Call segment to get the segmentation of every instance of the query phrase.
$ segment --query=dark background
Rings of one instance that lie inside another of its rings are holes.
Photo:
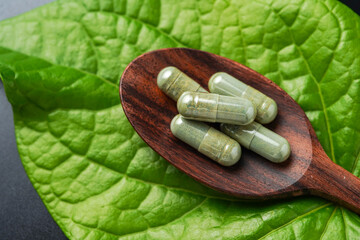
[[[29,180],[22,165],[17,149],[14,132],[13,116],[11,106],[7,99],[4,91],[2,82],[0,80],[0,240],[26,240],[31,239],[41,240],[43,239],[62,240],[66,238],[46,209]],[[53,0],[0,0],[0,20],[15,16],[51,1]],[[344,0],[342,1],[360,15],[360,0]]]

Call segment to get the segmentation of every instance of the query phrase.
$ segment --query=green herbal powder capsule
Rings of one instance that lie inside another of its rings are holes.
[[[243,146],[257,153],[267,159],[273,162],[279,163],[285,161],[289,157],[290,153],[290,146],[287,140],[274,132],[266,128],[257,122],[254,122],[250,124],[245,126],[232,125],[228,124],[221,124],[221,131],[237,141]]]
[[[178,100],[182,93],[186,91],[203,92],[207,92],[205,89],[200,86],[197,82],[192,79],[175,67],[170,66],[163,69],[162,69],[158,75],[157,80],[157,84],[159,88],[171,98],[176,101]]]
[[[269,123],[274,120],[277,114],[277,105],[275,101],[257,90],[247,85],[235,78],[224,72],[218,72],[213,75],[210,79],[208,84],[209,86],[210,92],[219,94],[224,95],[242,97],[247,99],[251,101],[255,105],[257,109],[257,113],[256,120],[263,124]]]
[[[230,166],[235,164],[240,159],[241,155],[241,148],[239,144],[234,140],[227,136],[221,132],[211,127],[204,123],[185,119],[179,114],[172,119],[171,125],[171,130],[175,137],[176,137],[193,147],[208,157],[222,165],[226,166]]]
[[[177,104],[177,108],[180,114],[185,118],[199,121],[212,122],[231,123],[229,124],[245,125],[251,123],[255,119],[256,115],[256,109],[254,105],[248,100],[244,98],[224,96],[218,94],[214,94],[197,92],[184,92],[178,100]]]

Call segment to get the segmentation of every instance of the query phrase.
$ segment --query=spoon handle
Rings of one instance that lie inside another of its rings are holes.
[[[350,209],[360,215],[360,179],[338,165],[332,162],[327,156],[323,149],[314,149],[314,158],[303,178],[301,182],[306,186],[310,192],[310,194],[322,197],[337,203]]]

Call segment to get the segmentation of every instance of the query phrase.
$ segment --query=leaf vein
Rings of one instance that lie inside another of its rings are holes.
[[[298,220],[306,216],[316,212],[328,206],[334,204],[332,203],[327,203],[325,204],[324,204],[303,214],[280,226],[276,228],[259,238],[258,240],[263,239],[275,232],[279,230],[284,227],[289,225],[297,220]]]

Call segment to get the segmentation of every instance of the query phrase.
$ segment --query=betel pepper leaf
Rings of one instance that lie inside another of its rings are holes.
[[[290,94],[306,112],[324,149],[331,159],[356,175],[360,176],[360,22],[360,17],[336,0],[265,0],[247,1],[143,0],[139,1],[113,0],[64,0],[54,2],[22,15],[0,22],[0,75],[14,112],[16,138],[20,155],[27,174],[54,219],[70,239],[308,239],[356,239],[360,233],[360,217],[347,209],[319,198],[305,197],[273,202],[242,202],[204,187],[176,169],[149,148],[134,131],[123,113],[118,94],[119,79],[126,65],[138,55],[151,50],[168,47],[190,47],[222,55],[244,64],[267,76]]]

